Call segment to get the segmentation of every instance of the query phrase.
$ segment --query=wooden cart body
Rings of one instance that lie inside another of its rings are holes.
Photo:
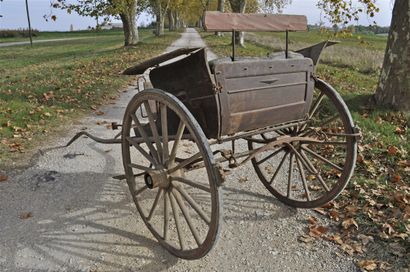
[[[313,61],[309,58],[288,59],[280,58],[275,59],[269,58],[249,58],[235,60],[225,59],[214,61],[210,70],[204,47],[192,53],[188,56],[175,62],[153,69],[150,73],[151,84],[156,88],[166,90],[174,95],[184,103],[198,121],[208,138],[216,138],[241,132],[299,120],[303,119],[306,115],[311,103],[314,84],[313,75]]]

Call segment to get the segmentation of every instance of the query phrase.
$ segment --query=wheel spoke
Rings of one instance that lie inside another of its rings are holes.
[[[159,160],[158,154],[151,141],[148,137],[143,127],[135,114],[131,114],[131,116],[133,120],[136,125],[136,127],[141,136],[142,136],[150,151],[152,153],[158,164]]]
[[[127,141],[135,147],[142,155],[154,165],[157,166],[157,163],[155,159],[147,152],[131,137],[126,137]]]
[[[182,231],[181,226],[179,214],[176,205],[177,205],[173,194],[171,193],[170,192],[169,196],[171,204],[171,207],[174,215],[175,223],[179,240],[181,250],[184,250],[185,248],[185,240],[184,240]]]
[[[339,115],[337,114],[330,117],[328,118],[319,124],[318,125],[314,125],[314,127],[318,128],[322,128],[326,125],[332,122],[338,118],[339,118]],[[310,129],[310,130],[305,131],[301,133],[300,134],[301,137],[304,137],[309,136],[318,132],[314,129]]]
[[[291,187],[291,183],[293,171],[293,158],[294,154],[292,153],[290,153],[289,167],[288,176],[288,181],[287,194],[287,198],[291,197],[290,196]]]
[[[322,141],[324,142],[316,141],[318,142],[314,142],[314,144],[325,145],[347,145],[347,142],[345,141]],[[301,141],[300,141],[302,144],[309,143],[309,144],[313,142]]]
[[[192,163],[196,160],[200,158],[202,156],[200,152],[199,152],[194,155],[190,157],[189,158],[184,160],[174,167],[168,170],[167,173],[170,174]]]
[[[138,190],[134,192],[134,196],[137,196],[148,188],[145,184],[143,187]]]
[[[127,166],[134,168],[142,170],[146,172],[152,172],[155,170],[151,168],[150,168],[140,165],[132,163],[131,163]]]
[[[272,184],[276,177],[282,167],[282,166],[285,161],[287,156],[288,156],[289,152],[290,151],[285,151],[285,153],[276,170],[269,183],[270,184]]]
[[[181,119],[180,121],[176,135],[173,146],[171,152],[169,160],[170,162],[174,162],[176,155],[179,143],[181,139],[185,128],[185,124],[184,124]]]
[[[321,92],[320,94],[315,101],[312,107],[312,108],[309,113],[309,119],[314,115],[319,107],[319,106],[322,101],[324,97],[324,93]]]
[[[200,237],[192,222],[192,220],[191,218],[188,210],[178,191],[174,190],[172,190],[172,193],[178,204],[187,223],[196,242],[199,247],[201,244]]]
[[[163,156],[163,162],[165,163],[168,158],[169,154],[168,141],[168,130],[167,111],[167,107],[165,104],[161,104],[160,110],[161,114],[161,128],[162,136]]]
[[[163,189],[159,189],[155,198],[154,202],[152,206],[149,214],[147,218],[148,221],[151,220],[153,214],[157,206],[159,201],[161,198],[163,194],[161,193],[163,193]]]
[[[209,187],[196,183],[188,179],[181,177],[172,177],[172,180],[174,180],[185,184],[190,186],[207,192],[210,193],[211,191]]]
[[[163,236],[164,240],[166,240],[168,239],[169,221],[169,194],[168,192],[164,192],[164,227]]]
[[[211,221],[210,219],[202,209],[199,204],[194,201],[184,189],[180,186],[174,186],[181,194],[185,199],[197,213],[205,222],[209,225]]]
[[[159,135],[155,120],[149,104],[148,101],[144,101],[144,106],[145,106],[149,121],[149,123],[154,140],[156,144],[157,149],[159,154],[158,155],[159,160],[161,160],[163,151],[162,150],[162,146]]]
[[[318,179],[321,184],[324,188],[326,192],[329,192],[330,190],[327,185],[324,181],[319,172],[310,161],[302,149],[301,152],[301,156],[303,159],[309,166],[313,171],[315,173],[313,173]]]
[[[304,146],[301,146],[302,149],[310,154],[316,158],[328,164],[334,168],[340,171],[341,172],[344,170],[339,166],[332,162],[320,155],[308,148]]]
[[[283,150],[283,147],[280,148],[276,150],[271,154],[257,162],[256,162],[258,165],[263,163],[279,153],[279,152]]]
[[[301,163],[298,157],[296,156],[295,158],[297,166],[298,166],[300,177],[302,178],[302,182],[306,195],[307,200],[310,201],[311,201],[309,189],[308,189],[305,175],[302,164]]]

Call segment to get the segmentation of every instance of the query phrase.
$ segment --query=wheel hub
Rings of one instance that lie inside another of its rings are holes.
[[[155,170],[149,173],[146,173],[144,177],[146,185],[149,189],[153,189],[158,187],[163,188],[168,188],[170,184],[170,180],[165,170]]]

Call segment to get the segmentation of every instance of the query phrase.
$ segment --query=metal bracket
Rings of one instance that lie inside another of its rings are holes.
[[[353,128],[354,135],[353,133],[352,135],[357,141],[361,141],[363,139],[363,135],[361,130],[360,127],[356,126],[354,127]]]

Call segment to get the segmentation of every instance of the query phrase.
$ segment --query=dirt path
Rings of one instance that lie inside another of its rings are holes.
[[[211,253],[202,259],[194,261],[188,261],[175,258],[159,246],[140,218],[132,202],[125,181],[112,180],[112,176],[123,173],[119,146],[99,145],[87,139],[82,139],[68,148],[50,151],[39,157],[35,165],[19,173],[11,175],[8,181],[0,183],[0,271],[226,271],[357,271],[352,261],[349,257],[340,257],[335,246],[321,240],[308,245],[298,242],[298,237],[306,231],[306,219],[311,212],[286,207],[272,197],[258,180],[251,166],[245,166],[235,171],[228,179],[224,188],[224,218],[219,242]],[[108,137],[116,134],[101,123],[121,120],[127,103],[136,92],[130,88],[116,103],[100,109],[106,114],[99,116],[91,116],[72,126],[65,137],[47,145],[52,146],[67,142],[74,132],[84,128],[97,135]],[[188,29],[181,39],[175,42],[168,50],[180,46],[202,46],[203,42],[195,31]],[[244,176],[248,180],[239,184],[238,179],[245,180]]]

